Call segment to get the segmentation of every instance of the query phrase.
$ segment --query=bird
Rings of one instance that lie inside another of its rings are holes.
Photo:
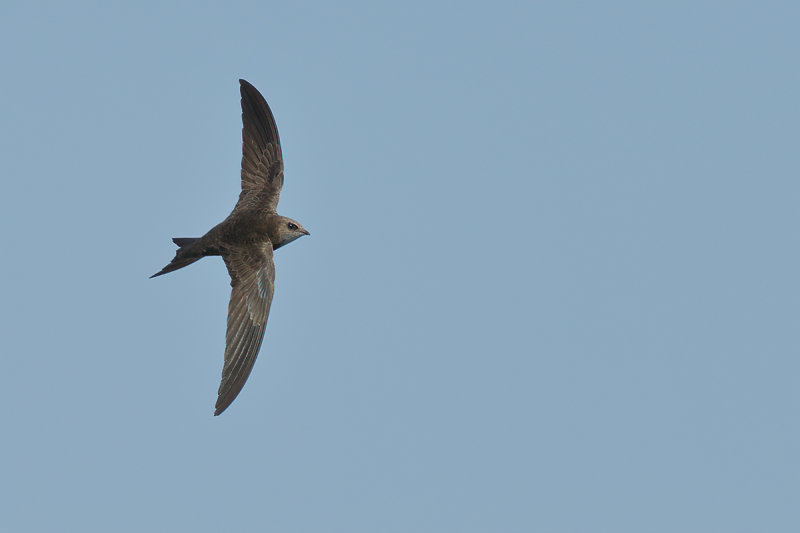
[[[298,221],[277,214],[276,210],[284,180],[284,168],[281,146],[274,117],[263,95],[246,80],[240,79],[242,122],[241,192],[233,210],[225,219],[199,238],[173,238],[173,243],[179,247],[169,265],[150,277],[154,278],[187,266],[206,256],[221,256],[231,278],[231,293],[228,310],[223,370],[214,415],[219,415],[227,409],[241,391],[251,372],[261,346],[273,297],[275,280],[274,251],[309,233]]]

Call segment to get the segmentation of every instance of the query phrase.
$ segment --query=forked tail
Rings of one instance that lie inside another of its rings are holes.
[[[160,271],[149,277],[153,278],[173,271],[184,267],[200,259],[205,255],[202,250],[198,250],[193,244],[200,239],[197,238],[172,238],[173,242],[179,246],[175,256],[169,264]]]

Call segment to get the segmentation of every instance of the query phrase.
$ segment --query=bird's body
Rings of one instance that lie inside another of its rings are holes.
[[[242,191],[235,207],[226,219],[199,238],[173,238],[179,247],[173,260],[151,278],[179,269],[207,256],[222,256],[231,278],[232,291],[229,306],[226,337],[225,359],[215,412],[215,416],[224,411],[236,397],[249,376],[261,345],[273,295],[275,271],[272,251],[308,233],[297,221],[276,214],[276,209],[283,182],[283,163],[279,139],[273,116],[265,100],[255,88],[244,80],[240,80],[243,127],[243,150],[241,176]]]

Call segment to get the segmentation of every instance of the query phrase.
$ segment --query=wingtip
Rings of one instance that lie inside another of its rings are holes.
[[[231,404],[234,398],[232,399],[224,395],[218,395],[217,402],[216,400],[215,407],[214,416],[218,416],[224,412]]]

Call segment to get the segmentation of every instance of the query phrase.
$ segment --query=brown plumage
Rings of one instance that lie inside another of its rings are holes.
[[[284,178],[282,156],[278,132],[271,111],[262,95],[246,80],[240,80],[243,151],[241,167],[241,192],[237,203],[230,215],[200,238],[173,238],[174,243],[179,246],[174,259],[152,278],[184,267],[206,256],[221,255],[231,278],[232,289],[228,312],[224,364],[214,415],[219,415],[232,403],[243,387],[252,369],[262,342],[273,296],[275,272],[272,251],[308,233],[297,221],[276,214],[276,210]]]

